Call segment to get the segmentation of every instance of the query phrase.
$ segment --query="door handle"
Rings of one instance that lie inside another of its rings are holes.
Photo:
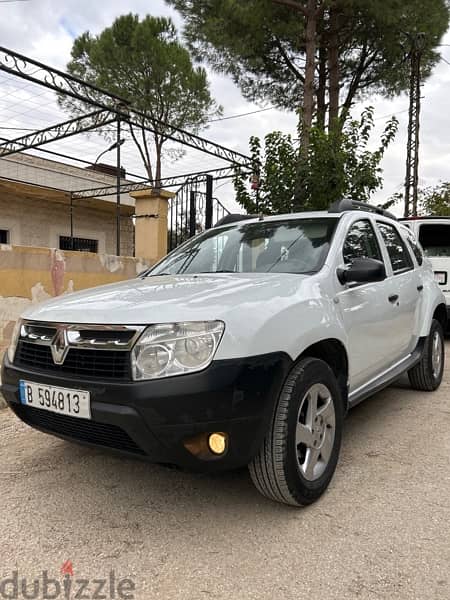
[[[420,292],[422,292],[424,288],[425,287],[421,284],[422,285],[417,286],[417,290]]]
[[[398,294],[394,294],[394,295],[389,296],[389,298],[388,298],[390,303],[395,303],[399,300],[399,296]]]

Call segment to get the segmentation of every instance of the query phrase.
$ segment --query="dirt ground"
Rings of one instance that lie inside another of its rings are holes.
[[[0,412],[0,582],[15,570],[29,582],[40,577],[43,570],[61,582],[60,568],[64,561],[72,562],[74,577],[89,579],[90,598],[95,598],[93,579],[107,578],[113,569],[115,579],[131,578],[135,586],[134,597],[142,600],[251,599],[390,599],[450,599],[450,367],[439,391],[430,395],[411,391],[404,382],[376,395],[352,411],[346,422],[343,448],[337,472],[328,492],[318,503],[306,509],[295,509],[271,503],[256,493],[245,471],[213,476],[198,476],[110,455],[105,452],[74,445],[37,432],[20,423],[8,409]]]

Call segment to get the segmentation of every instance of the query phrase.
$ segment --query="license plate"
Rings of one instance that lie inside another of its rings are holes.
[[[435,280],[438,284],[443,285],[445,285],[447,282],[447,273],[445,272],[435,272],[434,275]]]
[[[57,387],[21,380],[19,386],[21,404],[56,413],[80,418],[91,419],[90,400],[90,392]]]

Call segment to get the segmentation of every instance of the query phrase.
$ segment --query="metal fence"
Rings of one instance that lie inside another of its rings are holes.
[[[175,197],[170,201],[169,212],[169,230],[168,249],[172,250],[187,239],[203,231],[209,229],[229,212],[218,199],[213,196],[214,179],[212,174],[188,179],[178,190]]]

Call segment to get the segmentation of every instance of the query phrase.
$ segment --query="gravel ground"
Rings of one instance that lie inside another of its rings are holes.
[[[413,393],[403,381],[353,409],[346,422],[343,450],[337,472],[328,492],[316,505],[298,510],[271,503],[256,493],[245,471],[216,476],[191,475],[67,443],[37,432],[20,423],[9,410],[0,411],[0,580],[18,568],[19,577],[37,578],[44,569],[58,579],[62,561],[72,560],[75,578],[106,578],[113,568],[117,578],[132,577],[136,586],[135,598],[144,600],[251,599],[390,599],[450,599],[450,434],[450,368],[440,390],[433,394]]]

